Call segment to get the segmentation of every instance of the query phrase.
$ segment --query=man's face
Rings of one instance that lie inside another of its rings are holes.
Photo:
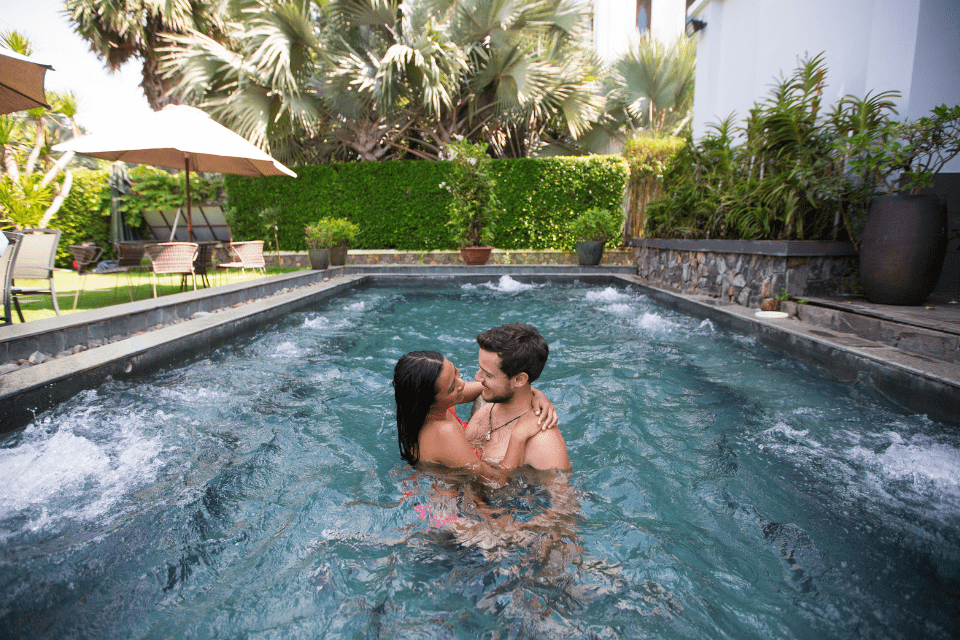
[[[516,390],[512,380],[500,368],[501,358],[497,353],[480,349],[478,358],[479,370],[474,379],[483,386],[481,397],[486,401],[492,403],[500,403],[509,401],[513,396]]]

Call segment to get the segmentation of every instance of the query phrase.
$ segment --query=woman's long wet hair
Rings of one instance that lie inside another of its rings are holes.
[[[402,356],[395,367],[393,384],[397,409],[398,440],[401,457],[411,465],[418,463],[418,437],[428,413],[436,398],[436,383],[442,369],[444,358],[440,353],[432,351],[415,351]]]

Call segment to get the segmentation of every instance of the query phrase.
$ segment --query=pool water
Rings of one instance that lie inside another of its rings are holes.
[[[148,638],[954,638],[960,627],[960,431],[896,408],[859,383],[845,383],[710,324],[666,310],[636,290],[579,284],[527,284],[506,278],[485,283],[379,286],[353,291],[181,364],[134,380],[110,381],[43,414],[0,443],[0,638]],[[566,477],[524,473],[499,490],[405,466],[398,453],[391,381],[394,362],[407,350],[440,350],[471,377],[476,370],[476,332],[517,319],[536,324],[550,343],[551,357],[538,384],[558,408],[574,471]]]

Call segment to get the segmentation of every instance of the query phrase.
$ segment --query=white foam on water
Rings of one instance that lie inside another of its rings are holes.
[[[326,317],[322,316],[318,316],[314,318],[307,318],[304,322],[303,327],[309,329],[321,329],[329,326],[330,322]]]
[[[365,308],[365,302],[361,301],[355,303],[349,304],[344,307],[345,310],[350,311],[363,311]]]
[[[163,448],[158,436],[151,437],[144,434],[144,423],[135,416],[130,416],[119,425],[110,424],[109,433],[100,433],[109,422],[96,411],[80,411],[54,432],[48,432],[45,425],[32,425],[24,431],[22,442],[13,448],[0,449],[0,521],[22,514],[29,516],[28,529],[37,530],[48,528],[62,518],[92,522],[97,521],[126,495],[137,488],[154,481],[160,464],[159,456]]]
[[[600,291],[586,291],[585,299],[590,302],[610,303],[624,301],[634,299],[629,295],[612,287],[608,287]]]
[[[294,358],[302,355],[302,351],[293,341],[284,341],[275,346],[270,355],[275,358]]]
[[[765,431],[765,435],[770,436],[781,436],[791,441],[797,442],[806,440],[809,433],[809,429],[800,430],[794,429],[785,423],[783,422],[779,422]]]
[[[700,324],[697,330],[700,331],[704,331],[708,333],[715,333],[716,331],[715,325],[708,319],[704,319]]]
[[[509,293],[527,290],[539,287],[544,285],[528,284],[522,283],[505,274],[500,279],[498,283],[484,283],[482,286],[498,292]]]
[[[868,452],[876,459],[876,466],[884,479],[895,482],[908,481],[921,490],[941,495],[960,509],[960,449],[944,444],[921,440],[910,443],[894,443],[881,453]]]
[[[611,304],[599,307],[599,311],[621,316],[631,315],[635,313],[635,309],[632,305],[621,303],[614,304]]]
[[[195,402],[199,400],[216,402],[221,401],[230,401],[233,397],[233,395],[217,389],[202,387],[165,387],[157,387],[154,391],[158,397],[182,403],[186,403]]]
[[[649,331],[660,333],[669,333],[680,325],[664,318],[658,314],[646,312],[642,317],[635,319],[635,323],[642,329]]]

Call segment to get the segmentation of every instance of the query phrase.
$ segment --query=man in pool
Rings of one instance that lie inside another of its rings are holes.
[[[495,327],[478,335],[479,355],[479,370],[474,379],[482,385],[481,398],[487,403],[471,417],[466,433],[468,440],[483,451],[483,459],[488,462],[498,462],[505,455],[512,431],[527,422],[538,420],[532,409],[533,391],[531,386],[539,377],[546,363],[549,351],[548,345],[535,327],[518,322]],[[528,440],[524,456],[520,464],[543,470],[566,470],[571,468],[564,439],[557,427],[541,432]]]

